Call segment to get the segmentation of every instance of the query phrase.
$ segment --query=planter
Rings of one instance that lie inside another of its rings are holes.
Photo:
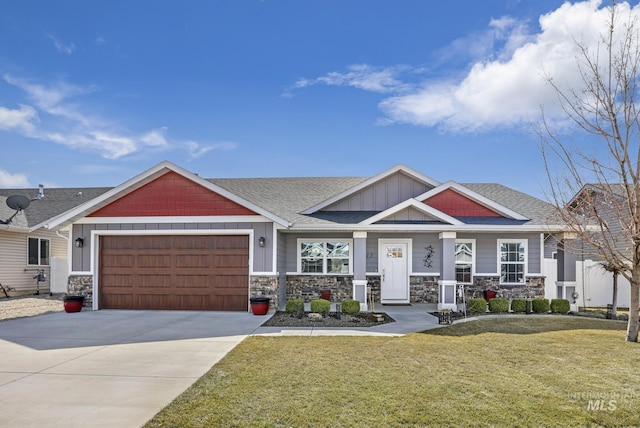
[[[265,315],[268,313],[270,304],[270,297],[251,297],[250,300],[251,310],[254,315]]]
[[[486,301],[489,302],[489,301],[497,296],[497,292],[492,290],[486,290],[482,292]]]
[[[322,289],[324,290],[320,290],[321,299],[322,299],[330,301],[331,299],[331,290],[329,289]]]
[[[64,297],[63,301],[65,312],[69,313],[80,312],[83,306],[84,302],[84,296],[77,295],[68,296]]]

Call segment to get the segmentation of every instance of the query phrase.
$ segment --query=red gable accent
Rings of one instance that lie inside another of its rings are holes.
[[[501,215],[482,205],[462,195],[451,189],[447,189],[423,201],[422,202],[432,207],[453,217],[502,217]]]
[[[170,171],[162,176],[89,215],[89,217],[139,217],[162,216],[217,216],[256,215],[256,213],[239,204],[204,187],[174,172]]]

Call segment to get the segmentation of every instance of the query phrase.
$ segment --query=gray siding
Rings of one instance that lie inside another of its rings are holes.
[[[428,185],[408,176],[401,172],[397,172],[383,180],[371,185],[352,195],[325,208],[324,211],[381,211],[394,206],[408,199],[419,195],[433,188],[433,186]]]
[[[378,255],[379,239],[412,239],[412,247],[413,251],[412,258],[412,273],[428,273],[439,274],[440,252],[440,245],[439,238],[437,233],[420,233],[412,234],[408,233],[388,234],[373,234],[369,233],[367,240],[367,273],[378,273]],[[434,249],[434,253],[431,259],[431,267],[425,266],[425,258],[428,245]]]
[[[253,272],[273,272],[273,223],[263,222],[254,223],[155,223],[141,224],[137,223],[131,224],[91,224],[73,225],[72,241],[79,237],[84,237],[84,248],[73,247],[72,272],[86,272],[91,270],[90,262],[91,250],[90,236],[92,230],[128,230],[132,231],[165,230],[211,230],[213,234],[218,230],[250,229],[254,231],[254,237]],[[266,243],[265,247],[259,247],[258,241],[261,236],[265,237]]]
[[[527,268],[527,273],[537,274],[541,272],[541,255],[540,234],[536,233],[531,233],[527,234],[502,234],[498,235],[478,234],[458,234],[457,239],[476,239],[476,273],[481,274],[498,274],[498,245],[497,243],[499,239],[522,239],[527,240],[528,255]]]
[[[306,233],[302,234],[298,233],[291,233],[283,234],[285,245],[285,257],[286,261],[285,266],[285,272],[297,272],[297,239],[323,239],[352,240],[354,235],[350,232],[344,233]]]

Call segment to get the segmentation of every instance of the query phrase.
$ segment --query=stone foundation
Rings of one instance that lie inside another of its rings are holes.
[[[331,302],[337,302],[353,298],[353,294],[352,277],[336,276],[287,276],[286,282],[287,286],[287,292],[286,299],[301,299],[307,302],[320,298],[320,290],[327,289],[331,289]],[[433,276],[410,276],[410,302],[415,303],[438,303],[438,278]],[[376,303],[380,303],[380,276],[367,276],[368,288]]]
[[[277,309],[279,296],[278,277],[264,277],[252,276],[250,279],[250,297],[270,297],[270,307]]]
[[[308,303],[312,300],[321,298],[320,290],[328,289],[331,290],[331,302],[339,302],[345,299],[351,299],[353,296],[353,285],[351,276],[307,276],[300,275],[298,276],[287,276],[286,280],[287,300],[294,299],[301,299]]]
[[[89,275],[72,275],[68,277],[67,292],[68,295],[81,295],[85,297],[83,306],[88,307],[92,307],[93,295],[93,276]]]
[[[504,297],[508,299],[519,298],[535,298],[540,297],[544,298],[545,294],[545,277],[527,277],[524,284],[506,285],[499,283],[499,277],[474,277],[474,283],[470,285],[465,285],[465,296],[467,299],[475,297],[483,297],[483,291],[488,290],[493,290],[498,292],[497,297]]]

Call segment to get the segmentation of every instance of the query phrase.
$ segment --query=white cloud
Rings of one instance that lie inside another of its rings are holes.
[[[200,157],[213,150],[217,150],[228,151],[233,150],[237,147],[237,143],[228,141],[205,145],[192,141],[184,142],[188,150],[191,160],[196,159]]]
[[[538,34],[527,34],[523,25],[507,17],[492,21],[491,26],[504,41],[502,49],[494,54],[494,59],[476,62],[463,77],[456,80],[426,81],[415,92],[393,96],[382,101],[378,107],[387,115],[387,122],[406,123],[427,126],[438,126],[447,130],[473,131],[493,127],[514,126],[540,118],[540,106],[545,106],[545,113],[552,115],[560,112],[556,103],[556,95],[545,80],[545,76],[551,76],[559,84],[580,88],[582,81],[576,66],[576,42],[589,46],[595,50],[600,35],[605,27],[608,11],[600,6],[600,1],[592,0],[573,4],[567,2],[554,11],[540,17]],[[625,22],[630,12],[638,16],[638,5],[631,12],[628,4],[620,3],[620,22]]]
[[[5,130],[11,130],[16,129],[26,134],[29,134],[33,132],[35,125],[39,120],[37,111],[33,107],[26,105],[20,105],[19,109],[10,109],[0,106],[0,129]]]
[[[365,64],[354,64],[347,67],[347,72],[331,72],[323,76],[313,79],[301,78],[290,88],[282,95],[286,97],[292,96],[296,90],[316,85],[339,86],[347,86],[373,92],[384,93],[401,92],[407,90],[411,86],[399,80],[400,75],[412,71],[412,69],[406,66],[382,67],[376,67]]]
[[[48,34],[47,36],[52,42],[59,53],[68,54],[66,55],[71,55],[76,49],[75,45],[72,43],[66,43],[68,44],[63,43],[60,39],[52,35]]]
[[[20,173],[12,174],[6,171],[7,170],[0,169],[0,188],[27,188],[31,186],[25,174]]]
[[[97,91],[95,86],[83,87],[62,82],[50,85],[45,85],[6,74],[3,77],[6,82],[24,91],[36,108],[22,104],[19,109],[13,110],[0,106],[0,129],[15,131],[30,137],[63,145],[75,150],[95,152],[107,159],[117,159],[147,149],[164,150],[185,146],[182,142],[170,140],[167,136],[168,128],[162,127],[141,133],[137,133],[124,129],[112,120],[89,114],[90,109],[78,101],[80,97]],[[191,158],[199,157],[214,149],[230,149],[228,144],[202,145],[194,141],[186,143],[186,148]]]

